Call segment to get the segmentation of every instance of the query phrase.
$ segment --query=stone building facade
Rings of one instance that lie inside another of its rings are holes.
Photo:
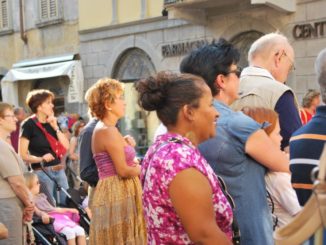
[[[135,107],[135,95],[132,90],[132,83],[138,79],[161,70],[167,70],[178,71],[180,62],[186,53],[193,48],[221,37],[231,41],[240,48],[242,55],[240,65],[247,66],[247,52],[252,42],[262,35],[271,32],[279,31],[287,36],[294,48],[296,56],[295,61],[296,70],[290,74],[287,84],[292,87],[300,99],[309,88],[318,88],[314,73],[314,61],[319,51],[326,47],[326,1],[318,0],[263,1],[253,0],[230,0],[226,1],[208,0],[189,1],[191,0],[167,0],[163,2],[162,11],[163,16],[159,16],[121,23],[91,28],[80,28],[80,53],[82,58],[85,77],[85,89],[99,78],[105,76],[114,77],[126,82],[128,88],[127,106],[132,108],[126,114],[132,120],[126,121],[126,127],[138,127],[141,131],[145,119],[147,143],[151,143],[151,138],[158,122],[155,116],[147,116]],[[141,4],[142,8],[146,8],[146,4]]]
[[[57,112],[68,111],[75,111],[80,110],[80,102],[82,102],[83,92],[78,96],[81,98],[76,99],[76,92],[73,91],[73,87],[83,90],[83,82],[81,63],[79,59],[78,12],[78,0],[33,0],[29,1],[21,0],[2,0],[0,3],[1,7],[0,20],[0,78],[3,77],[1,81],[2,99],[17,106],[26,106],[24,102],[27,92],[36,88],[42,88],[49,89],[56,94],[56,98],[55,103]],[[74,86],[72,86],[72,78],[74,78]]]

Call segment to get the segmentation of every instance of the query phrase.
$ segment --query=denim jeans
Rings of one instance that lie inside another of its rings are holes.
[[[45,184],[49,192],[52,196],[55,199],[56,203],[61,205],[66,206],[66,196],[63,192],[58,190],[56,185],[53,180],[51,180],[42,170],[38,170],[34,172],[38,175],[39,180]],[[64,169],[57,171],[53,171],[50,167],[45,170],[52,178],[56,180],[56,181],[60,186],[66,190],[69,188],[67,178]]]

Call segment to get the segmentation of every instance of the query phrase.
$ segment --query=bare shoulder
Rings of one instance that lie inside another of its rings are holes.
[[[93,136],[96,141],[99,140],[105,140],[107,143],[120,141],[123,139],[122,136],[119,131],[116,127],[108,127],[104,125],[105,126],[95,128],[94,132],[94,136]]]

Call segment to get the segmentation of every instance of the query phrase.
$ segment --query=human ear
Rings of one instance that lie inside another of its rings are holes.
[[[193,108],[189,105],[184,105],[182,108],[182,112],[185,118],[189,121],[193,121],[194,119],[194,112]]]
[[[281,50],[277,51],[274,55],[274,59],[275,67],[279,67],[279,66],[281,62],[282,57],[284,53],[284,50]]]
[[[107,101],[106,100],[104,105],[106,110],[111,111],[112,110],[111,105],[112,104]]]
[[[215,83],[217,87],[222,89],[225,88],[226,85],[225,80],[225,76],[223,74],[220,74],[216,77],[215,82]]]

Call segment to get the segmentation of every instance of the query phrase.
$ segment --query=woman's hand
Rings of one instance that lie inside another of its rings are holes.
[[[79,158],[78,154],[75,153],[71,153],[73,154],[70,154],[69,158],[72,160],[77,161]]]
[[[58,127],[57,119],[54,115],[53,113],[52,115],[48,116],[46,122],[47,120],[47,124],[48,122],[54,130],[56,130],[60,127]]]
[[[132,136],[128,135],[126,135],[125,137],[124,135],[124,139],[127,144],[133,147],[137,146],[136,145],[136,142],[134,138]]]
[[[43,161],[48,162],[52,161],[56,158],[50,153],[48,153],[44,155],[43,154],[42,159]]]

